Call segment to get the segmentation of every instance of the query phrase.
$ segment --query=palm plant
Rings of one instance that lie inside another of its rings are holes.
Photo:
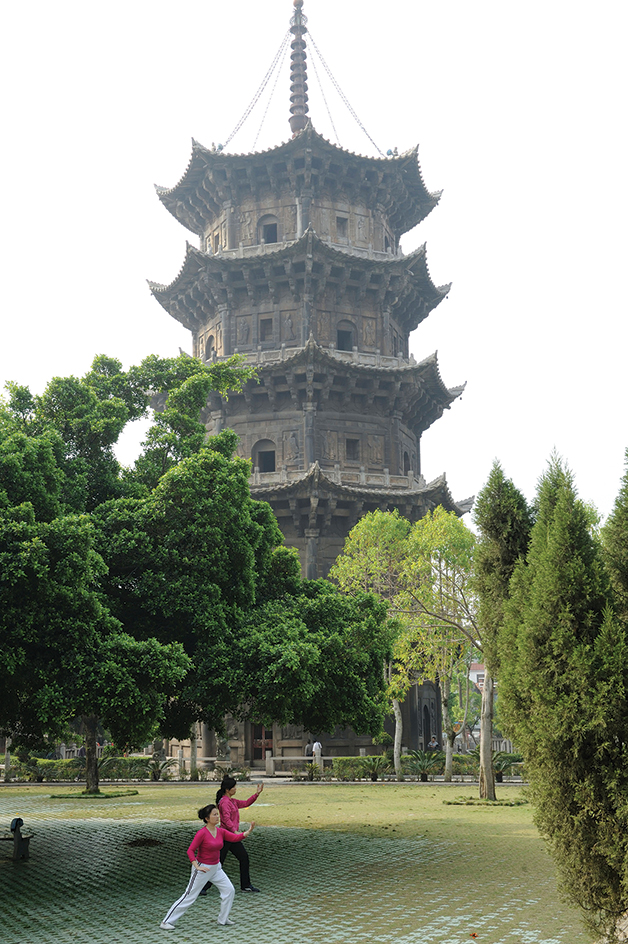
[[[404,764],[407,770],[411,773],[417,774],[422,782],[426,782],[430,773],[434,774],[442,765],[444,761],[444,755],[442,752],[433,750],[429,751],[417,750],[410,750],[404,757]]]
[[[148,772],[152,781],[157,782],[166,778],[168,771],[174,766],[179,764],[176,758],[167,758],[163,760],[159,759],[159,757],[153,756],[150,760],[146,762],[145,768]]]
[[[360,759],[360,765],[364,774],[369,776],[373,782],[377,781],[378,776],[386,772],[390,769],[389,761],[386,755],[371,755]]]

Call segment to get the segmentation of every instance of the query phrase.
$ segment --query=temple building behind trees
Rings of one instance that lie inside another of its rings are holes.
[[[179,183],[171,189],[157,187],[158,197],[168,211],[198,238],[198,248],[188,244],[183,266],[171,285],[149,283],[152,293],[166,311],[192,333],[194,356],[208,363],[239,353],[256,366],[259,382],[249,381],[241,394],[209,397],[203,419],[210,436],[231,427],[240,437],[239,454],[252,460],[251,494],[271,505],[287,544],[298,549],[305,578],[326,577],[354,524],[370,510],[396,510],[413,522],[438,505],[464,515],[472,500],[454,501],[444,475],[427,482],[422,469],[421,436],[462,393],[464,386],[446,387],[441,378],[435,353],[417,363],[409,352],[409,336],[446,297],[451,286],[432,283],[424,246],[405,256],[399,246],[400,237],[421,222],[438,205],[440,193],[426,190],[415,149],[382,157],[359,156],[334,145],[317,133],[308,116],[306,23],[302,0],[294,0],[291,34],[290,141],[262,153],[234,154],[194,142],[190,162]],[[435,686],[425,685],[414,689],[406,704],[407,746],[415,748],[441,732]],[[247,740],[269,744],[277,752],[277,733],[259,732]],[[243,759],[254,759],[245,743]]]

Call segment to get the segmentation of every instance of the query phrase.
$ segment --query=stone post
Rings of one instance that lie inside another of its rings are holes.
[[[317,555],[318,549],[318,541],[320,534],[320,529],[306,529],[304,533],[307,541],[306,548],[306,554],[305,575],[307,580],[315,580],[318,576]]]
[[[305,403],[303,406],[304,420],[304,467],[307,471],[315,460],[315,428],[316,406],[312,403]]]
[[[226,249],[231,250],[236,248],[236,216],[234,208],[230,200],[223,204],[226,222]]]

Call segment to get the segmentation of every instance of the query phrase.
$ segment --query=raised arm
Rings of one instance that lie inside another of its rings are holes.
[[[257,786],[256,792],[250,797],[246,801],[241,801],[234,798],[234,801],[240,809],[248,807],[256,801],[263,789],[263,783],[260,782]]]

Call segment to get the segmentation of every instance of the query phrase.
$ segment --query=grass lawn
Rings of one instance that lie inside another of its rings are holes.
[[[288,843],[283,839],[280,847],[294,849],[294,870],[304,869],[303,844],[314,850],[318,834],[322,848],[340,856],[343,850],[356,864],[349,886],[354,901],[339,903],[323,884],[318,906],[328,911],[340,907],[360,922],[361,901],[371,906],[380,897],[385,912],[383,892],[394,887],[394,900],[404,914],[415,914],[407,936],[373,936],[374,940],[455,942],[473,939],[482,944],[584,944],[591,940],[582,928],[576,909],[558,899],[553,865],[534,826],[532,806],[497,807],[445,805],[442,800],[477,796],[477,785],[432,783],[288,784],[268,782],[256,806],[242,815],[256,819],[259,827],[249,839],[254,876],[263,875],[267,887],[282,880],[278,857],[278,835],[292,837]],[[37,819],[90,822],[100,829],[110,820],[137,826],[138,836],[147,837],[152,822],[165,828],[167,821],[176,825],[177,848],[198,828],[196,809],[213,800],[217,784],[137,784],[138,796],[89,801],[48,799],[53,794],[69,793],[67,785],[19,785],[0,788],[0,810],[12,808],[34,829]],[[522,798],[522,787],[513,785],[498,786],[498,798]],[[236,795],[243,800],[254,791],[254,785],[241,784]],[[376,921],[386,927],[385,917],[375,909]],[[321,870],[316,856],[312,851],[312,867]],[[450,921],[451,933],[441,930]],[[290,863],[282,862],[281,867],[290,870]],[[418,927],[430,929],[421,936]]]

